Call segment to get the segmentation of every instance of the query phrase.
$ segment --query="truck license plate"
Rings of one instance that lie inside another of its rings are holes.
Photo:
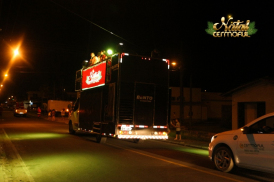
[[[133,129],[129,126],[123,126],[122,125],[121,130],[125,131],[123,130],[129,131]]]

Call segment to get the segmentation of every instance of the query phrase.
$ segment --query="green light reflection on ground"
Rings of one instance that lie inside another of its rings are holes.
[[[199,155],[208,156],[208,152],[209,151],[200,149],[194,148],[179,148],[181,149],[177,149],[177,150],[185,152]]]
[[[67,136],[63,134],[49,133],[24,133],[26,134],[22,134],[10,135],[9,136],[11,140],[23,140],[40,139],[44,139],[57,138],[61,138]]]

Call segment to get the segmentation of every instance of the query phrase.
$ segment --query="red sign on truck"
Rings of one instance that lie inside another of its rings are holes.
[[[82,90],[84,90],[96,87],[105,85],[105,77],[106,67],[106,63],[104,60],[104,62],[97,64],[94,66],[88,68],[82,71]]]

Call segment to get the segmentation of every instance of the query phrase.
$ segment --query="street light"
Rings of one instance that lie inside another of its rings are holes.
[[[178,64],[175,62],[170,63],[173,65],[171,66],[176,66]]]
[[[183,68],[182,61],[179,61],[178,63],[174,61],[174,62],[171,63],[171,64],[175,70],[178,70],[180,74],[180,119],[181,125],[184,119],[184,97],[183,82]]]
[[[17,56],[19,54],[19,50],[17,49],[15,50],[14,51],[14,56]]]

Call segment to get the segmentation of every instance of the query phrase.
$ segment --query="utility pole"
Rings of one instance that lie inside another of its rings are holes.
[[[180,71],[180,121],[181,125],[182,125],[184,118],[184,95],[183,80],[183,72],[182,59],[180,62],[179,73]]]
[[[193,114],[192,107],[192,73],[190,76],[190,114],[189,112],[190,120],[190,129],[192,129],[192,118]]]

